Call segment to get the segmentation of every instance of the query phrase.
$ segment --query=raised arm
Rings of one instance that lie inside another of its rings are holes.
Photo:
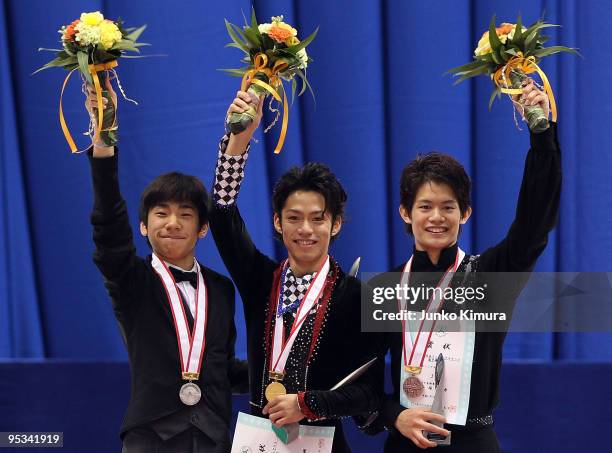
[[[238,135],[231,134],[223,136],[219,145],[218,157],[213,188],[213,205],[211,210],[210,223],[211,231],[220,254],[230,274],[242,296],[243,303],[247,304],[251,300],[265,300],[265,298],[244,297],[254,292],[261,284],[264,273],[276,268],[276,263],[258,250],[252,241],[237,205],[237,200],[241,184],[244,178],[245,169],[249,153],[250,141],[261,119],[263,102],[258,107],[258,115],[249,128]],[[239,92],[228,110],[228,114],[234,112],[242,112],[250,102],[260,102],[256,97],[252,99],[247,93]]]
[[[514,220],[505,238],[498,244],[481,254],[479,266],[480,271],[491,272],[495,271],[518,272],[530,271],[535,265],[536,261],[547,245],[548,235],[557,223],[559,209],[562,177],[560,148],[557,136],[557,124],[551,122],[548,129],[538,134],[530,132],[530,148],[528,152]],[[532,105],[539,104],[548,114],[548,97],[531,82],[524,89],[525,102]]]
[[[105,285],[115,304],[115,310],[122,309],[119,305],[131,298],[124,297],[125,293],[131,290],[133,279],[126,278],[133,271],[138,262],[133,241],[132,232],[128,217],[127,208],[120,192],[118,178],[118,161],[117,150],[113,147],[108,147],[99,139],[88,151],[91,170],[94,196],[94,204],[91,216],[91,221],[93,228],[93,239],[95,244],[94,261],[105,279]],[[95,91],[89,86],[86,106],[90,115],[95,111],[96,101]],[[107,88],[116,103],[116,96],[107,77]],[[108,100],[104,99],[104,108],[111,108],[105,104]]]

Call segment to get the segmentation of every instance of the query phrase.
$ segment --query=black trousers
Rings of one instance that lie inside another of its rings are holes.
[[[434,449],[440,453],[500,453],[500,447],[495,433],[492,426],[472,429],[452,431],[451,446],[437,447]],[[384,453],[421,453],[428,450],[423,450],[419,448],[409,439],[404,437],[397,432],[393,432],[388,437],[385,443]]]
[[[165,441],[160,438],[153,430],[146,428],[134,428],[128,431],[123,438],[123,444],[122,453],[229,453],[232,447],[227,443],[217,444],[195,427],[192,427]]]

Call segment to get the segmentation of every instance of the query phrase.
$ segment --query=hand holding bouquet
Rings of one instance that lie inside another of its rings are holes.
[[[135,102],[125,96],[114,68],[118,65],[117,61],[126,51],[139,52],[138,48],[148,44],[136,42],[146,26],[135,29],[123,29],[121,21],[107,20],[99,11],[88,13],[82,13],[79,19],[60,29],[62,49],[38,49],[57,52],[57,57],[39,69],[35,73],[51,67],[61,67],[70,71],[64,82],[60,99],[60,122],[66,139],[72,151],[77,153],[77,147],[68,129],[63,114],[61,99],[67,82],[75,70],[79,71],[84,82],[94,86],[97,97],[97,105],[92,112],[97,114],[97,128],[94,114],[90,126],[90,133],[95,130],[94,143],[100,138],[106,146],[113,146],[117,143],[116,108],[114,101],[106,88],[107,84],[106,78],[111,70],[117,81],[118,86],[125,99]],[[103,109],[103,102],[108,106]]]
[[[283,21],[283,16],[273,17],[271,23],[258,24],[253,10],[250,26],[239,27],[226,20],[226,27],[232,42],[227,46],[237,48],[244,52],[245,56],[242,60],[247,65],[241,68],[224,70],[230,74],[242,77],[241,91],[247,91],[252,97],[269,96],[283,105],[283,125],[279,140],[274,153],[279,153],[282,148],[288,122],[288,103],[282,80],[292,81],[292,95],[294,96],[297,89],[297,78],[301,79],[302,85],[299,96],[308,88],[312,91],[306,77],[306,68],[312,61],[306,52],[306,47],[316,36],[318,29],[302,42],[298,38],[296,29]],[[231,113],[228,119],[228,128],[231,133],[238,134],[244,131],[252,122],[256,115],[254,106],[258,103],[253,103],[244,113]],[[279,109],[269,108],[277,114],[275,121],[267,128],[266,132],[275,124],[280,114]]]
[[[549,98],[553,121],[556,121],[556,106],[554,96],[546,75],[540,68],[538,64],[543,57],[562,52],[578,53],[575,49],[562,46],[543,47],[548,37],[541,35],[541,29],[556,26],[539,20],[527,28],[523,27],[519,16],[516,24],[502,23],[500,27],[495,28],[495,16],[493,16],[488,31],[483,34],[474,52],[474,61],[465,65],[454,68],[448,71],[459,77],[455,84],[474,76],[486,74],[490,76],[495,86],[489,104],[489,109],[495,97],[499,97],[502,93],[510,95],[523,95],[522,87],[528,82],[528,74],[537,72],[542,80],[545,91]],[[522,104],[525,118],[533,132],[540,132],[548,127],[548,116],[538,104],[527,105]]]

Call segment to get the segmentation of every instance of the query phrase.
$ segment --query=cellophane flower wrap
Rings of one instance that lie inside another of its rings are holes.
[[[543,87],[549,97],[552,120],[556,121],[557,114],[555,99],[547,77],[539,66],[541,59],[552,54],[563,52],[578,54],[576,49],[563,46],[543,46],[549,38],[541,33],[544,28],[559,26],[539,20],[527,28],[522,25],[520,16],[515,24],[509,23],[502,23],[500,27],[495,27],[495,16],[493,16],[488,31],[484,32],[474,52],[474,61],[452,69],[448,71],[458,77],[455,84],[472,77],[480,75],[488,75],[494,83],[494,89],[489,102],[490,109],[495,98],[500,97],[502,93],[510,95],[521,95],[524,80],[532,73],[537,72],[542,80]],[[522,105],[525,117],[531,131],[540,132],[548,127],[548,119],[541,108],[537,105]]]
[[[286,93],[283,84],[283,80],[291,82],[292,98],[297,92],[297,78],[301,79],[302,84],[298,95],[303,94],[307,88],[314,95],[307,79],[306,70],[312,61],[306,49],[318,33],[318,28],[304,40],[298,39],[298,31],[284,20],[283,16],[272,17],[271,23],[258,24],[254,10],[252,10],[251,25],[245,24],[242,28],[225,20],[226,27],[231,40],[227,47],[234,47],[246,54],[242,60],[247,65],[237,69],[223,69],[230,74],[242,77],[242,91],[247,91],[252,97],[271,96],[270,109],[276,113],[276,118],[272,124],[266,128],[266,132],[275,124],[280,115],[280,110],[272,107],[274,100],[283,105],[283,119],[280,137],[275,149],[275,154],[281,151],[286,133],[288,121],[288,105]],[[251,105],[248,110],[241,114],[233,113],[229,116],[227,126],[231,133],[237,134],[249,127],[256,115],[256,109]]]
[[[105,18],[99,11],[82,13],[79,18],[67,25],[62,26],[60,30],[62,49],[39,48],[39,50],[57,52],[56,57],[39,69],[35,73],[51,67],[60,67],[70,71],[65,80],[62,89],[62,95],[67,82],[74,71],[79,71],[83,80],[95,87],[98,101],[94,111],[95,117],[91,118],[90,132],[92,136],[93,126],[97,123],[97,136],[93,138],[95,142],[99,138],[108,146],[114,146],[118,142],[116,122],[116,107],[106,88],[106,78],[112,75],[117,81],[118,86],[125,99],[135,102],[126,97],[115,70],[119,58],[124,57],[126,52],[140,53],[139,47],[149,44],[136,42],[146,27],[132,28],[124,28],[121,20],[114,21]],[[62,104],[60,95],[60,122],[67,141],[73,152],[78,152],[63,115]],[[107,99],[107,107],[103,109],[103,98]],[[137,58],[137,54],[130,57]]]

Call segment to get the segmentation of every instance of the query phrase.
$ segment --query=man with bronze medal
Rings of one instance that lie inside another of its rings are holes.
[[[555,226],[558,214],[561,183],[560,151],[556,123],[550,122],[544,131],[530,134],[531,147],[528,152],[514,220],[505,238],[479,255],[465,254],[458,246],[459,229],[471,216],[470,190],[471,182],[463,167],[451,156],[438,153],[421,154],[404,168],[400,183],[400,215],[415,243],[411,259],[392,271],[401,275],[400,284],[412,287],[445,288],[479,280],[483,273],[505,272],[526,273],[531,271],[547,243],[548,234]],[[493,410],[498,403],[499,379],[505,330],[460,332],[454,338],[462,338],[467,346],[458,353],[467,381],[457,394],[466,398],[463,417],[453,415],[452,422],[447,421],[448,397],[447,388],[461,380],[464,374],[454,374],[448,366],[446,351],[435,352],[440,345],[435,323],[424,316],[424,321],[402,322],[401,333],[382,334],[391,354],[391,377],[394,393],[383,398],[378,417],[366,428],[370,434],[385,428],[389,430],[384,452],[410,452],[441,445],[449,452],[489,453],[501,451],[493,427]],[[523,85],[523,95],[514,99],[520,112],[524,106],[539,106],[547,118],[549,113],[549,98],[529,78]],[[433,297],[418,300],[413,309],[432,314],[457,304],[439,297],[432,291]],[[429,403],[425,404],[423,385],[424,363],[428,366]],[[369,282],[372,287],[384,285],[384,277],[378,276]],[[509,297],[510,312],[520,289]],[[398,310],[408,307],[406,300],[399,299]]]
[[[334,426],[333,452],[349,452],[339,418],[376,409],[379,399],[372,382],[373,374],[366,371],[361,377],[334,390],[329,390],[345,377],[376,356],[377,348],[374,339],[360,332],[360,305],[361,285],[355,278],[347,276],[328,253],[329,245],[341,230],[346,195],[340,183],[325,165],[314,163],[292,168],[279,179],[273,191],[274,230],[287,249],[288,258],[279,263],[260,252],[251,240],[236,203],[250,149],[249,142],[261,119],[262,103],[245,92],[238,92],[227,113],[242,113],[252,104],[258,105],[258,116],[243,133],[226,135],[221,140],[216,171],[210,225],[219,251],[242,297],[247,328],[248,354],[252,414],[258,416],[268,416],[276,428],[286,428],[297,423]]]
[[[167,452],[177,453],[230,452],[229,432],[232,387],[247,387],[247,366],[234,358],[235,327],[234,322],[234,287],[229,279],[200,264],[194,257],[194,249],[198,240],[206,235],[208,228],[208,196],[202,183],[194,177],[174,172],[159,176],[142,193],[140,209],[140,231],[152,249],[152,255],[144,260],[136,255],[126,206],[119,189],[118,176],[118,148],[105,144],[101,137],[89,150],[94,192],[94,209],[91,217],[95,247],[94,260],[103,275],[128,350],[131,374],[131,397],[121,429],[124,453]],[[87,87],[88,95],[86,105],[90,115],[95,114],[96,96],[92,87]],[[115,95],[107,78],[106,86],[111,96]],[[113,105],[104,100],[104,109],[115,109]]]

